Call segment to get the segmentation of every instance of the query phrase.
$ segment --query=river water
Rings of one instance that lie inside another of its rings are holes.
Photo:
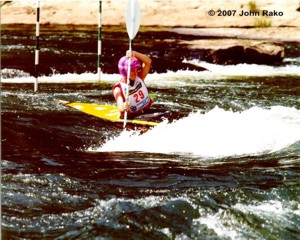
[[[2,184],[1,194],[2,208],[2,239],[298,239],[300,232],[300,59],[300,43],[285,43],[286,55],[282,66],[251,65],[245,64],[225,66],[203,62],[188,51],[183,51],[181,56],[173,57],[177,47],[176,39],[190,40],[196,37],[173,33],[167,29],[141,28],[133,44],[134,49],[150,55],[160,65],[147,76],[146,81],[151,92],[156,94],[155,107],[186,114],[188,116],[169,124],[165,122],[143,134],[138,131],[124,131],[112,124],[74,110],[58,103],[57,99],[105,104],[114,104],[110,87],[119,79],[116,63],[129,46],[125,29],[121,27],[105,27],[102,34],[103,41],[102,70],[101,81],[97,83],[97,27],[42,26],[39,74],[39,92],[33,93],[34,71],[34,26],[19,25],[15,26],[2,26],[1,124],[2,128]],[[171,63],[188,63],[205,68],[205,71],[175,70]]]

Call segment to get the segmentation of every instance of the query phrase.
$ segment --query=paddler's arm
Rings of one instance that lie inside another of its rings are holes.
[[[119,87],[115,87],[117,88],[114,88],[113,93],[115,99],[119,110],[120,112],[121,117],[124,118],[122,117],[126,109],[128,111],[130,106],[129,102],[124,102],[122,97],[121,90]]]
[[[152,61],[149,57],[143,54],[136,51],[130,51],[128,50],[126,55],[129,57],[135,57],[140,60],[143,64],[142,63],[142,68],[140,72],[138,74],[139,78],[141,78],[144,82],[144,80],[149,72],[150,70],[151,65]]]

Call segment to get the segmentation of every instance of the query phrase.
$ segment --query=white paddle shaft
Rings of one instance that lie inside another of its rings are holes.
[[[129,50],[132,51],[132,41],[136,35],[139,29],[140,25],[140,8],[139,4],[137,0],[128,0],[127,5],[127,6],[126,27],[129,38]],[[127,76],[126,97],[126,102],[128,101],[129,95],[130,72],[131,70],[131,59],[130,57],[128,63]],[[127,122],[127,114],[128,116],[127,110],[125,110],[123,128],[125,129]]]

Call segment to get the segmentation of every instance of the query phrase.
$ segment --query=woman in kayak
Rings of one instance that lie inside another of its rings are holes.
[[[149,72],[151,65],[152,60],[147,56],[138,52],[134,51],[127,51],[125,56],[120,59],[118,64],[119,72],[122,77],[120,81],[116,83],[113,87],[113,94],[120,112],[120,118],[124,118],[124,112],[127,111],[127,117],[134,117],[143,113],[150,108],[153,102],[148,93],[147,85],[143,82],[145,78]],[[131,60],[130,69],[129,86],[127,86],[127,74],[129,58]],[[128,90],[129,95],[126,94]]]

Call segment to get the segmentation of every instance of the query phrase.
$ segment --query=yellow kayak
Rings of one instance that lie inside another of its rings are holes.
[[[65,104],[65,105],[76,109],[87,114],[109,121],[119,123],[123,123],[124,121],[125,120],[119,118],[119,111],[117,107],[118,106],[108,105],[103,105],[92,103],[73,102],[69,102],[61,100],[58,102]],[[156,126],[160,123],[156,122],[138,119],[129,119],[128,118],[127,123],[137,124],[138,125]]]

